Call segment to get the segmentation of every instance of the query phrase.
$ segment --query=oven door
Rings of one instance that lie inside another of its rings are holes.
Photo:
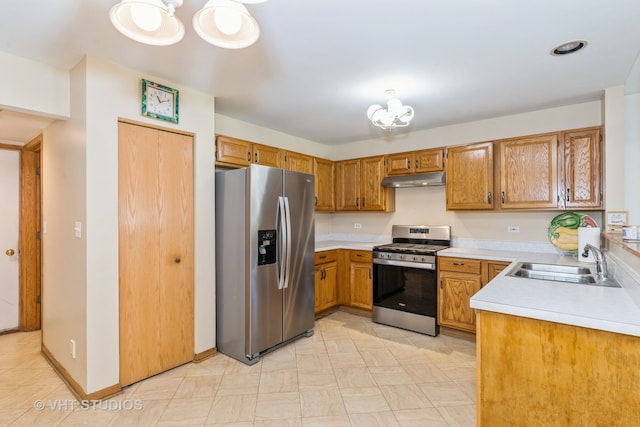
[[[437,318],[437,282],[435,264],[426,264],[374,259],[373,264],[373,305]]]

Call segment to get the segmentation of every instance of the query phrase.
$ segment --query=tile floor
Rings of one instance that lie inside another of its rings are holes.
[[[378,426],[475,426],[475,343],[443,335],[436,338],[374,323],[368,318],[339,311],[317,321],[314,336],[297,341],[262,357],[261,361],[250,367],[220,354],[198,364],[190,363],[127,387],[122,394],[93,406],[82,407],[40,354],[40,332],[0,335],[0,425],[19,426],[178,426]],[[45,409],[34,408],[41,401]]]

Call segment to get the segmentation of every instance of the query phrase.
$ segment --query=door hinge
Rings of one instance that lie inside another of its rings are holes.
[[[36,238],[37,240],[41,240],[41,233],[42,232],[38,231],[36,233]]]
[[[42,168],[38,167],[36,169],[36,175],[39,176],[41,175],[41,169]]]
[[[37,296],[36,297],[36,303],[39,304],[41,303],[41,296],[39,295]]]

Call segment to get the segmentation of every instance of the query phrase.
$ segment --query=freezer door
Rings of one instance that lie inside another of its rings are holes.
[[[251,357],[282,342],[282,319],[283,303],[282,292],[279,288],[278,279],[282,253],[282,244],[280,218],[278,211],[279,199],[283,193],[283,170],[255,165],[249,167],[249,177],[247,182],[250,201],[248,210],[249,226],[246,231],[247,237],[250,241],[247,246],[250,272],[250,279],[245,283],[247,295],[246,302],[246,330],[245,342],[247,355]],[[276,263],[263,263],[264,258],[260,253],[260,246],[264,248],[265,230],[276,230]]]
[[[284,287],[284,300],[283,337],[285,341],[312,329],[314,325],[314,259],[315,243],[314,220],[314,179],[313,175],[290,171],[284,171],[284,195],[287,199],[290,213],[290,233],[291,241],[289,269],[287,273],[287,281]]]

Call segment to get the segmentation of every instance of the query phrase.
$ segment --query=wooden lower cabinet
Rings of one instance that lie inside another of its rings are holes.
[[[350,305],[355,307],[372,310],[372,299],[373,295],[372,282],[373,273],[372,268],[372,251],[351,250],[350,253]]]
[[[315,253],[315,313],[318,313],[334,306],[337,305],[337,277],[338,272],[337,257],[337,250],[332,250]]]
[[[469,304],[471,297],[510,264],[509,262],[466,258],[438,257],[438,278],[439,282],[438,297],[438,325],[469,332],[476,332],[476,314]]]
[[[640,419],[640,400],[637,395],[640,382],[640,337],[479,310],[478,314],[477,351],[477,426],[495,427],[528,426],[534,427],[561,426],[637,426]]]
[[[372,285],[372,252],[365,250],[336,249],[332,250],[316,252],[315,259],[315,314],[338,305],[352,307],[372,311],[373,290]]]

